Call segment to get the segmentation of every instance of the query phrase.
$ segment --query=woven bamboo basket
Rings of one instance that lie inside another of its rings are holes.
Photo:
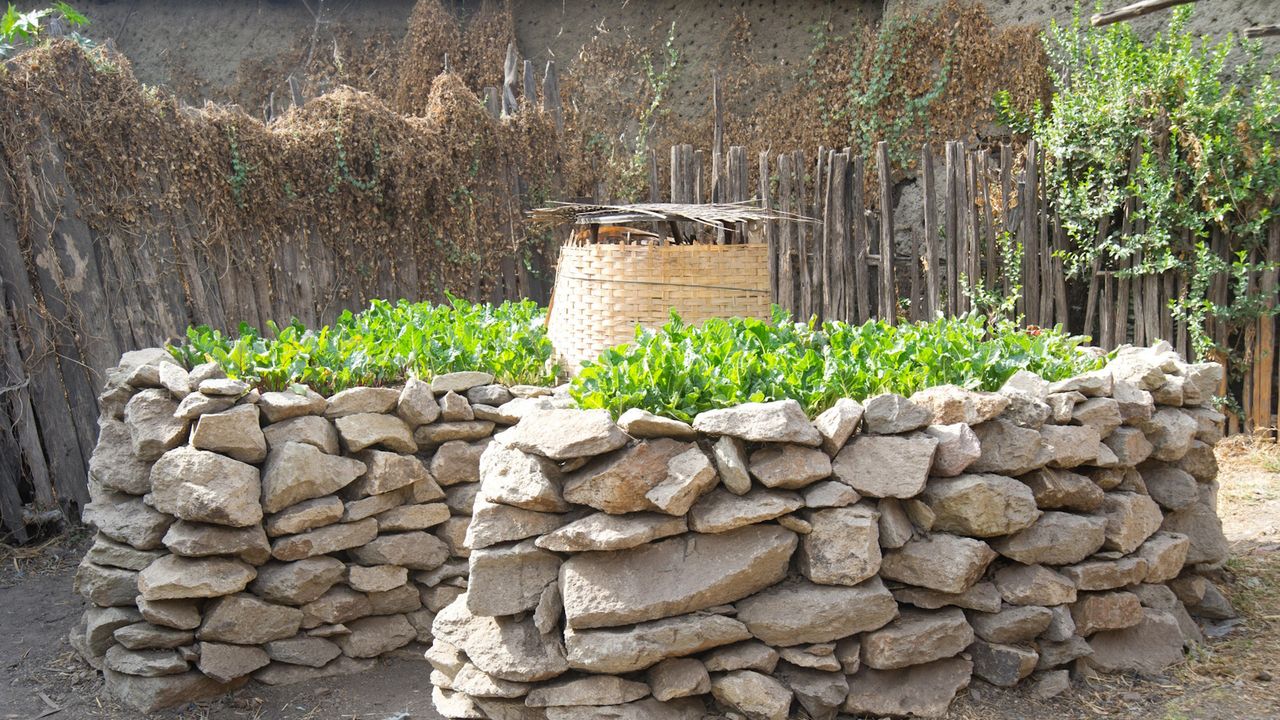
[[[640,245],[606,244],[566,245],[561,248],[554,293],[548,321],[548,333],[566,370],[574,374],[584,360],[593,360],[607,347],[633,341],[636,324],[651,328],[664,324],[674,308],[686,322],[694,323],[715,317],[770,317],[770,284],[767,243],[728,245]]]

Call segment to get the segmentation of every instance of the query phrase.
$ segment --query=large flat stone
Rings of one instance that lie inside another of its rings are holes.
[[[569,508],[561,493],[561,479],[559,470],[555,463],[543,457],[512,448],[500,442],[493,442],[488,445],[481,456],[479,465],[480,491],[488,501],[540,512],[566,512]]]
[[[860,506],[809,511],[803,517],[811,526],[811,531],[802,538],[796,563],[801,573],[812,582],[822,584],[857,585],[876,574],[880,567],[881,555],[877,514],[874,510]]]
[[[261,490],[258,468],[216,453],[185,446],[168,451],[157,460],[151,471],[151,489],[147,502],[158,510],[186,520],[242,527],[259,523],[263,516],[263,509],[258,500]]]
[[[530,538],[518,543],[492,546],[473,550],[469,559],[468,603],[470,612],[477,615],[498,616],[512,615],[536,608],[546,587],[556,582],[561,564],[560,556],[537,547]]]
[[[344,550],[348,550],[364,546],[373,541],[377,535],[377,521],[373,517],[351,523],[342,523],[326,526],[295,535],[279,537],[272,542],[272,555],[276,560],[287,561],[297,560]]]
[[[968,687],[974,664],[966,659],[950,658],[896,670],[881,670],[865,667],[849,677],[849,694],[842,707],[845,712],[876,717],[882,716],[940,718],[945,715],[956,693]]]
[[[525,418],[511,429],[504,432],[502,442],[516,449],[557,460],[599,455],[618,449],[627,443],[628,437],[613,421],[606,410],[550,409],[537,412]]]
[[[593,673],[621,674],[645,669],[669,657],[681,657],[747,639],[752,635],[740,621],[720,615],[694,614],[652,621],[624,627],[577,630],[570,628],[566,630],[564,640],[569,667]]]
[[[1032,526],[1013,535],[993,541],[993,547],[1002,555],[1023,564],[1065,565],[1080,562],[1104,546],[1107,521],[1102,517],[1071,514],[1048,510]]]
[[[261,504],[264,511],[268,513],[278,512],[296,503],[334,493],[349,484],[366,471],[365,465],[355,459],[329,455],[313,445],[294,442],[287,442],[269,453],[262,474]]]
[[[82,516],[84,522],[97,528],[102,535],[139,550],[154,550],[162,547],[163,536],[174,521],[172,516],[158,511],[143,502],[142,498],[99,488],[91,483],[90,488],[92,501],[84,506]]]
[[[934,513],[933,530],[980,538],[987,538],[1010,534],[1029,527],[1040,515],[1035,498],[1030,488],[1021,482],[1001,475],[986,474],[964,474],[949,478],[935,478],[928,483],[921,498]]]
[[[148,600],[216,597],[242,591],[256,576],[256,569],[241,561],[227,558],[185,558],[174,555],[168,555],[157,560],[138,574],[137,587],[140,594]]]
[[[666,537],[682,534],[688,530],[687,519],[658,513],[634,513],[623,515],[612,515],[602,512],[598,512],[574,521],[538,538],[535,542],[537,546],[551,551],[573,553],[630,549]]]
[[[897,603],[877,576],[858,586],[818,585],[797,579],[782,583],[736,603],[738,620],[746,624],[753,636],[772,645],[783,646],[799,644],[828,642],[881,627],[897,616]]]
[[[885,553],[881,565],[880,575],[884,578],[947,593],[960,593],[974,585],[996,555],[986,543],[979,540],[940,533],[935,533],[927,537],[912,540],[900,548]]]
[[[196,448],[216,452],[246,463],[259,463],[266,457],[267,451],[266,439],[259,424],[260,409],[254,404],[243,404],[222,412],[204,414],[199,418],[191,435],[191,445]]]
[[[694,418],[693,428],[708,435],[735,437],[750,442],[792,443],[813,447],[821,443],[822,437],[809,421],[799,403],[794,398],[762,403],[750,402],[727,408],[704,411]]]
[[[125,674],[107,668],[104,673],[108,690],[125,704],[141,713],[150,713],[179,704],[208,699],[230,692],[244,685],[249,678],[241,678],[229,683],[221,683],[195,670],[179,674],[160,677],[143,677]]]
[[[244,645],[256,645],[297,635],[303,616],[303,611],[296,608],[270,603],[247,594],[237,594],[220,598],[212,602],[206,609],[202,623],[196,636],[203,641],[223,642]]]
[[[959,607],[940,611],[904,610],[899,617],[880,629],[867,633],[861,640],[862,662],[869,667],[882,670],[894,669],[917,665],[957,655],[973,642],[974,633]]]
[[[664,438],[650,441],[641,441],[623,450],[599,458],[564,478],[563,499],[571,503],[585,505],[613,514],[647,511],[657,509],[646,494],[668,478],[668,462],[694,446],[689,443]]]
[[[614,626],[673,616],[736,601],[780,581],[785,575],[790,558],[798,543],[795,533],[777,526],[753,526],[716,535],[690,534],[627,550],[577,555],[564,562],[560,575],[560,587],[569,626],[576,629]]]
[[[741,495],[735,494],[723,488],[717,488],[699,499],[690,510],[688,521],[691,530],[701,533],[721,533],[773,519],[803,507],[804,503],[800,496],[793,491],[756,489]]]
[[[933,460],[938,440],[928,435],[921,434],[910,436],[884,436],[858,435],[838,453],[833,463],[832,473],[835,479],[845,483],[864,496],[879,497],[909,498],[919,494],[925,486]]]
[[[347,570],[344,562],[332,557],[320,556],[303,559],[295,562],[271,562],[258,569],[258,574],[250,586],[251,593],[273,602],[290,605],[304,605],[317,599],[345,577]]]
[[[519,682],[537,682],[549,680],[565,672],[570,668],[557,638],[541,635],[531,619],[518,620],[510,617],[497,618],[473,615],[467,608],[467,600],[464,593],[438,613],[432,627],[434,636],[461,649],[470,661],[487,674],[501,679]]]
[[[756,451],[750,455],[750,473],[765,486],[771,488],[800,489],[830,476],[832,471],[830,456],[821,450],[792,444],[768,446]]]

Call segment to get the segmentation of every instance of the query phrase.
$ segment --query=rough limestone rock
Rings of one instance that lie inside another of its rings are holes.
[[[1002,413],[1010,404],[1009,397],[996,393],[971,391],[955,385],[943,385],[927,388],[917,392],[910,397],[911,402],[930,411],[933,423],[941,425],[964,423],[972,426],[993,419]]]
[[[473,614],[493,616],[513,615],[536,607],[546,587],[556,582],[562,559],[555,554],[537,547],[531,538],[514,544],[494,546],[473,550],[470,556],[468,594],[469,609]]]
[[[82,514],[83,521],[97,528],[102,535],[139,550],[154,550],[162,547],[162,538],[175,519],[145,504],[142,498],[95,488],[90,486],[92,501],[85,505]]]
[[[883,670],[894,669],[917,665],[957,655],[974,641],[974,632],[959,607],[939,611],[903,610],[897,619],[885,626],[863,636],[861,643],[862,662],[872,668]]]
[[[1150,496],[1165,510],[1174,511],[1187,507],[1198,500],[1199,494],[1196,478],[1189,473],[1179,468],[1161,463],[1156,463],[1140,468],[1141,476]]]
[[[857,503],[860,499],[858,493],[844,483],[833,480],[826,480],[814,484],[803,490],[804,505],[809,508],[844,507]]]
[[[1073,635],[1064,641],[1039,641],[1037,645],[1040,657],[1037,663],[1037,669],[1043,670],[1062,666],[1073,661],[1091,654],[1092,650],[1085,639],[1077,635]]]
[[[418,427],[414,432],[414,440],[420,447],[425,448],[436,446],[449,441],[472,441],[488,438],[493,432],[495,425],[493,421],[477,420],[471,421],[447,422],[437,422]]]
[[[822,437],[821,447],[830,456],[835,456],[843,447],[857,429],[864,413],[864,407],[853,399],[841,398],[830,408],[820,413],[812,423]]]
[[[1000,418],[1017,426],[1030,429],[1039,429],[1052,416],[1052,409],[1046,402],[1048,392],[1022,390],[1012,387],[1015,378],[1011,379],[998,393],[1009,398],[1010,404],[1001,414]]]
[[[311,445],[328,454],[337,454],[340,448],[336,430],[331,422],[321,417],[309,415],[289,419],[282,422],[268,425],[263,431],[268,450],[274,450],[281,447],[288,442],[297,442]]]
[[[1012,687],[1035,671],[1039,658],[1038,652],[1028,647],[991,643],[979,639],[968,649],[973,662],[973,674],[998,687]]]
[[[1099,433],[1095,428],[1086,426],[1047,425],[1041,428],[1042,448],[1048,459],[1048,466],[1056,468],[1072,468],[1095,461],[1099,454],[1101,446]]]
[[[395,413],[411,427],[415,428],[436,421],[440,415],[440,409],[429,383],[415,377],[407,380],[398,397],[395,406]]]
[[[464,525],[464,542],[467,548],[478,549],[501,543],[547,534],[557,529],[563,524],[565,517],[559,514],[537,512],[495,503],[479,498],[473,504],[473,512],[469,522],[467,518],[452,517],[440,526],[446,528],[455,521],[462,521]],[[456,554],[451,547],[451,554]]]
[[[699,499],[691,508],[688,517],[689,528],[695,532],[712,534],[726,532],[779,517],[803,507],[804,503],[799,495],[791,491],[758,489],[740,496],[718,488]]]
[[[275,559],[283,561],[293,561],[343,550],[366,547],[375,540],[377,533],[377,521],[371,517],[355,522],[330,525],[293,535],[276,538],[272,543],[271,554]]]
[[[386,414],[395,410],[401,392],[393,388],[365,387],[354,387],[339,392],[328,398],[327,406],[324,412],[325,417],[332,419],[362,413]]]
[[[832,471],[831,458],[824,452],[817,449],[788,444],[787,445],[763,447],[750,455],[750,473],[767,488],[801,489],[830,476]]]
[[[565,632],[565,649],[570,667],[594,673],[620,674],[645,669],[666,658],[686,656],[716,647],[748,639],[751,634],[741,622],[724,616],[697,613],[614,628],[601,628],[581,630],[567,628]]]
[[[1071,580],[1050,568],[1040,565],[1013,564],[999,569],[994,573],[994,582],[1005,602],[1015,605],[1036,606],[1053,606],[1075,602],[1077,598],[1077,588]]]
[[[600,455],[618,449],[627,443],[628,437],[612,420],[606,410],[551,409],[537,413],[535,417],[504,432],[502,442],[516,449],[557,460]]]
[[[572,522],[536,539],[535,544],[541,548],[557,552],[575,553],[593,551],[623,550],[639,546],[662,538],[684,533],[689,529],[685,518],[656,513],[634,513],[623,515],[612,515],[602,512],[598,512]]]
[[[324,496],[292,505],[266,519],[265,528],[268,536],[273,537],[297,533],[335,523],[344,518],[344,504],[337,496]],[[363,518],[347,518],[353,520]]]
[[[1048,393],[1073,392],[1079,392],[1087,397],[1110,396],[1113,385],[1113,375],[1110,367],[1092,371],[1050,384]]]
[[[367,469],[365,473],[341,490],[345,498],[352,499],[381,495],[419,484],[437,494],[431,499],[438,499],[442,493],[422,461],[416,456],[378,450],[366,450],[358,454],[359,462],[363,463]]]
[[[694,418],[693,427],[700,432],[716,436],[731,436],[749,442],[793,443],[806,446],[815,447],[821,444],[822,437],[809,421],[799,403],[792,398],[764,403],[744,403],[733,407],[704,411]]]
[[[1080,562],[1101,548],[1106,540],[1107,519],[1101,517],[1079,515],[1047,510],[1032,526],[1011,536],[994,540],[992,546],[1002,555],[1023,564],[1065,565]]]
[[[406,532],[379,536],[360,546],[349,550],[348,555],[354,560],[363,564],[388,564],[401,566],[414,570],[429,570],[442,565],[449,555],[449,549],[439,538],[424,532]]]
[[[144,462],[155,461],[166,452],[178,446],[187,437],[188,421],[174,416],[179,406],[166,390],[152,388],[141,390],[128,401],[124,413],[124,421],[129,431],[134,456]]]
[[[881,565],[880,575],[884,578],[948,593],[959,593],[973,586],[996,555],[986,543],[979,540],[940,533],[936,533],[927,537],[913,540],[902,547],[885,553]]]
[[[1128,592],[1101,592],[1099,593],[1081,593],[1077,602],[1071,605],[1071,613],[1077,628],[1078,636],[1087,637],[1101,630],[1117,630],[1131,627],[1143,621],[1143,612],[1138,596]]]
[[[697,432],[690,424],[677,420],[660,416],[639,408],[631,408],[624,412],[618,421],[619,427],[633,438],[646,439],[667,437],[683,440],[693,440],[697,438]]]
[[[187,395],[178,405],[174,413],[175,418],[186,421],[194,420],[205,414],[225,411],[236,404],[237,398],[224,396],[211,396],[196,392]]]
[[[968,471],[975,473],[994,473],[1011,476],[1022,475],[1045,464],[1041,455],[1044,442],[1039,430],[1019,426],[1003,418],[997,419],[972,427],[979,440],[981,451],[979,459],[968,467]]]
[[[568,667],[563,650],[554,638],[540,634],[531,620],[518,620],[508,617],[496,618],[472,615],[467,608],[465,593],[439,612],[431,628],[435,637],[456,646],[464,652],[469,660],[485,673],[504,680],[519,682],[537,682],[551,679],[567,671]]]
[[[952,477],[962,473],[980,458],[981,452],[980,440],[969,425],[961,423],[943,425],[937,424],[926,426],[922,431],[938,441],[930,474],[936,477]]]
[[[278,392],[264,392],[257,403],[268,423],[277,423],[292,418],[310,415],[320,415],[325,411],[327,404],[325,398],[309,388],[295,385],[295,389]]]
[[[1185,565],[1191,543],[1189,537],[1180,533],[1166,532],[1162,531],[1154,534],[1138,549],[1136,555],[1147,562],[1147,571],[1142,582],[1154,584],[1166,583],[1178,576]]]
[[[869,398],[864,403],[863,426],[866,432],[875,434],[888,435],[906,433],[923,427],[931,421],[932,415],[930,410],[899,395],[888,393]]]
[[[1049,608],[1037,606],[1011,606],[1003,606],[1000,611],[995,613],[971,612],[968,617],[976,636],[987,642],[1005,644],[1021,643],[1031,641],[1047,629],[1053,618],[1053,613]]]
[[[201,642],[200,647],[200,657],[198,663],[199,670],[211,678],[220,682],[228,682],[238,678],[247,676],[256,670],[269,664],[271,659],[262,648],[209,642]]]
[[[357,452],[366,448],[377,447],[390,451],[402,453],[412,453],[417,451],[417,444],[413,437],[413,432],[405,422],[395,415],[375,413],[358,413],[335,418],[334,424],[343,447],[349,452]]]
[[[357,658],[372,658],[408,644],[416,638],[417,632],[402,613],[362,618],[346,623],[351,633],[339,636],[334,639],[345,656]]]
[[[813,720],[834,720],[836,713],[848,694],[848,680],[843,672],[827,672],[792,666],[787,666],[778,673],[778,677],[794,694],[795,698]]]
[[[797,579],[781,583],[736,603],[738,620],[746,624],[753,636],[767,643],[779,646],[828,642],[884,626],[897,615],[897,603],[879,578],[875,577],[855,587],[818,585]]]
[[[613,514],[653,510],[656,506],[644,495],[667,479],[669,461],[694,446],[690,444],[665,438],[649,441],[641,441],[619,452],[596,458],[582,468],[566,476],[562,487],[564,499],[571,503],[589,506]],[[523,427],[526,423],[522,423],[515,428]]]
[[[861,495],[873,497],[909,498],[921,493],[927,480],[938,441],[931,436],[921,434],[913,436],[881,436],[859,435],[841,450],[833,462],[833,477],[851,487]]]
[[[712,446],[713,456],[724,487],[734,494],[743,495],[750,491],[752,484],[747,468],[747,457],[743,441],[737,438],[726,435],[718,439]]]
[[[690,534],[627,550],[604,554],[577,555],[566,560],[560,571],[560,590],[569,627],[577,629],[615,626],[683,614],[738,600],[776,583],[785,576],[789,560],[797,544],[797,535],[781,527],[760,525],[713,535]],[[655,576],[665,579],[660,583],[654,582]]]
[[[84,636],[85,647],[93,657],[102,657],[115,642],[113,635],[119,629],[138,622],[140,618],[137,610],[129,607],[100,607],[88,606],[84,615]]]
[[[74,580],[73,590],[98,606],[107,607],[130,606],[132,602],[139,572],[117,568],[100,566],[83,560],[78,567]]]
[[[205,610],[203,621],[196,635],[202,641],[224,642],[245,645],[256,645],[297,635],[303,618],[303,611],[297,608],[274,604],[247,594],[238,594],[219,598],[211,603]]]
[[[278,512],[293,504],[334,493],[349,484],[366,471],[365,464],[355,459],[329,455],[313,445],[294,442],[288,442],[269,453],[262,473],[261,492],[261,507],[267,513]]]
[[[222,412],[205,414],[199,418],[191,435],[191,443],[193,447],[222,454],[245,463],[260,463],[267,455],[267,445],[265,436],[259,425],[259,408],[253,404],[243,404]]]
[[[801,573],[812,582],[822,584],[857,585],[875,575],[880,568],[881,556],[877,513],[869,508],[856,506],[810,511],[803,516],[812,527],[811,532],[803,537],[797,557],[797,565]]]
[[[241,561],[227,558],[186,558],[170,554],[157,560],[137,575],[137,590],[147,601],[173,599],[217,597],[242,591],[256,576],[256,569]]]
[[[431,503],[399,506],[380,513],[376,517],[380,533],[386,533],[426,529],[438,525],[452,517],[449,508],[444,503]]]
[[[691,658],[670,658],[660,662],[648,670],[646,678],[655,698],[664,702],[674,699],[705,694],[711,691],[710,677],[705,666],[701,661]]]
[[[100,424],[99,437],[89,462],[89,476],[108,489],[133,495],[142,495],[150,491],[150,462],[143,461],[133,454],[130,435],[127,426],[119,420],[103,415]]]
[[[899,500],[892,498],[883,498],[876,504],[876,510],[879,516],[878,522],[879,544],[883,548],[894,549],[899,548],[914,537],[914,526]]]
[[[645,493],[645,498],[659,511],[675,516],[684,516],[698,498],[715,486],[718,476],[712,461],[702,449],[695,446],[675,456],[668,461],[666,479]]]
[[[793,696],[789,689],[773,677],[748,670],[738,670],[719,676],[712,681],[711,693],[717,702],[740,712],[750,720],[787,720]]]
[[[1175,616],[1165,611],[1143,608],[1141,622],[1126,629],[1097,632],[1089,638],[1088,643],[1093,652],[1085,661],[1093,668],[1104,673],[1118,673],[1131,672],[1151,676],[1160,674],[1169,667],[1183,660],[1183,633]]]
[[[261,490],[258,468],[215,453],[185,446],[168,451],[157,460],[151,471],[151,491],[147,498],[148,504],[160,511],[186,520],[242,527],[259,523],[264,515],[258,500]]]
[[[301,626],[308,629],[327,624],[345,623],[371,614],[373,610],[371,603],[366,595],[355,591],[344,585],[334,586],[315,600],[302,606],[303,618]],[[343,634],[349,631],[344,625],[343,632],[334,635]]]
[[[843,712],[877,717],[888,716],[906,716],[930,718],[939,718],[945,715],[956,693],[968,687],[973,669],[973,662],[960,658],[952,658],[895,670],[881,670],[865,667],[848,677],[849,693],[842,707]]]
[[[304,605],[318,599],[337,583],[343,580],[347,572],[346,565],[338,559],[326,556],[320,556],[287,563],[271,562],[258,569],[258,574],[250,586],[250,591],[255,595],[276,603],[291,605]]]
[[[1211,506],[1205,502],[1197,502],[1181,510],[1169,513],[1164,518],[1160,529],[1166,532],[1182,534],[1188,537],[1190,543],[1184,563],[1192,565],[1219,566],[1226,561],[1229,554],[1229,547],[1222,529],[1221,520]],[[1202,493],[1210,486],[1202,486]]]
[[[1150,419],[1133,421],[1133,425],[1144,433],[1153,446],[1151,457],[1164,462],[1175,462],[1181,459],[1189,450],[1199,428],[1198,422],[1190,415],[1176,408],[1159,406]]]
[[[1101,397],[1095,397],[1083,401],[1075,405],[1070,416],[1070,421],[1074,424],[1092,427],[1097,430],[1101,437],[1105,437],[1122,424],[1125,418],[1121,411],[1120,403],[1113,398]]]
[[[1145,579],[1148,568],[1147,562],[1144,558],[1131,556],[1113,560],[1091,560],[1061,569],[1062,574],[1074,582],[1080,591],[1093,591],[1108,590],[1141,583]]]
[[[1019,479],[1031,489],[1037,506],[1043,509],[1069,510],[1087,513],[1096,511],[1101,508],[1104,497],[1104,491],[1088,477],[1065,470],[1046,467],[1035,470]]]
[[[137,608],[143,619],[156,625],[181,630],[193,630],[199,626],[201,620],[198,603],[194,600],[147,600],[140,595],[136,599]]]
[[[491,373],[476,371],[462,371],[437,375],[432,378],[430,385],[431,391],[438,396],[449,392],[464,393],[472,388],[491,384],[495,378]]]
[[[441,419],[446,422],[467,421],[474,420],[474,412],[467,398],[451,390],[438,399],[441,412]]]
[[[253,679],[265,685],[274,686],[310,682],[330,677],[345,677],[365,672],[374,668],[376,664],[374,660],[365,660],[350,658],[343,656],[336,659],[321,668],[312,668],[306,666],[275,662],[253,674]]]
[[[260,565],[268,560],[271,555],[268,539],[261,525],[238,528],[189,522],[180,520],[170,527],[163,539],[164,544],[172,553],[188,557],[204,557],[218,555],[233,555],[253,565]]]
[[[753,669],[768,674],[773,672],[779,661],[778,651],[756,640],[749,640],[720,647],[703,654],[702,661],[709,672],[724,672],[742,669]]]
[[[906,586],[894,589],[893,593],[896,601],[924,609],[935,609],[952,606],[984,612],[997,612],[1001,605],[1001,595],[992,582],[979,582],[961,593],[945,593],[929,589]]]
[[[264,649],[271,660],[316,668],[323,667],[343,653],[338,645],[330,640],[318,637],[299,636],[272,641],[265,644]]]
[[[561,493],[561,474],[555,463],[543,457],[511,448],[500,442],[493,442],[488,445],[481,455],[479,469],[481,494],[489,501],[540,512],[566,512],[569,508]]]
[[[1148,538],[1161,527],[1164,517],[1155,501],[1148,496],[1129,492],[1113,492],[1106,495],[1102,510],[1106,523],[1104,548],[1126,554],[1133,552]]]
[[[700,720],[706,710],[702,702],[692,699],[675,700],[667,703],[661,703],[652,698],[646,698],[641,700],[620,705],[602,706],[572,706],[547,708],[546,720]]]
[[[212,698],[237,689],[247,682],[247,677],[227,683],[219,682],[197,671],[192,671],[160,677],[144,677],[120,673],[108,668],[103,671],[106,677],[106,688],[126,705],[142,713],[149,713],[179,704]]]
[[[1014,479],[994,474],[964,474],[953,478],[935,478],[926,485],[922,498],[935,515],[933,530],[983,538],[994,537],[1014,533],[1030,526],[1040,516],[1035,497],[1028,486]]]
[[[531,689],[525,701],[527,707],[536,707],[597,706],[618,705],[635,701],[650,695],[650,687],[644,683],[606,675],[596,675],[558,681]],[[671,698],[658,698],[664,701]]]

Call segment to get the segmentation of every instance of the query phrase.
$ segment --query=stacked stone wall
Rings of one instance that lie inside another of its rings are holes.
[[[513,423],[522,408],[552,406],[549,389],[499,386],[487,373],[456,373],[392,388],[353,388],[326,398],[306,388],[264,393],[225,376],[213,363],[185,370],[161,349],[127,353],[110,372],[101,400],[100,437],[90,464],[91,501],[83,517],[98,532],[76,575],[76,589],[91,603],[70,638],[80,654],[105,673],[108,689],[142,712],[227,692],[249,681],[283,684],[368,670],[376,657],[413,643],[430,643],[433,616],[467,589],[467,549],[464,542],[478,484],[480,458],[495,429]]]
[[[757,720],[837,716],[940,716],[973,678],[1006,688],[1028,682],[1042,698],[1064,691],[1075,673],[1160,672],[1202,638],[1196,619],[1230,616],[1230,606],[1209,578],[1226,561],[1227,549],[1215,511],[1215,444],[1221,437],[1223,416],[1207,406],[1221,379],[1221,366],[1185,363],[1165,345],[1125,349],[1104,369],[1053,384],[1021,371],[996,394],[936,386],[908,398],[890,395],[843,401],[811,422],[793,400],[751,404],[702,413],[690,425],[632,410],[614,423],[604,411],[545,409],[495,436],[480,458],[480,482],[469,532],[468,588],[435,616],[429,659],[436,707],[445,717],[535,720],[700,718],[710,710]]]

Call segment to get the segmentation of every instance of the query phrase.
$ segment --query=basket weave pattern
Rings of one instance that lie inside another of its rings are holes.
[[[594,359],[603,349],[633,340],[636,324],[654,328],[666,323],[671,309],[675,309],[686,322],[694,323],[715,317],[752,317],[768,319],[770,310],[768,246],[764,244],[655,246],[608,244],[562,246],[548,330],[563,364],[573,373],[582,361]]]

